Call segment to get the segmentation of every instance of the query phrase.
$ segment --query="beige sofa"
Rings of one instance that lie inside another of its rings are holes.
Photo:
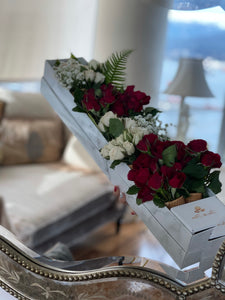
[[[79,142],[68,131],[53,111],[45,99],[39,94],[12,92],[8,96],[9,103],[7,103],[4,116],[1,123],[0,140],[0,154],[1,158],[0,177],[0,194],[3,198],[11,229],[22,242],[35,250],[43,251],[59,240],[71,247],[86,237],[88,233],[102,224],[113,220],[119,222],[125,208],[118,205],[112,192],[113,188],[104,175]]]

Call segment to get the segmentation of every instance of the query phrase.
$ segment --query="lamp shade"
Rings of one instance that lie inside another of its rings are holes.
[[[174,79],[168,87],[164,92],[165,94],[179,95],[183,97],[188,97],[186,96],[193,97],[214,97],[207,84],[205,77],[202,61],[202,59],[185,58],[181,58],[179,63],[179,67]]]

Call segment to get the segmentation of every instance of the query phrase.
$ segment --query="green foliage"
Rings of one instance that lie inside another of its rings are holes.
[[[159,113],[162,112],[157,109],[153,107],[146,107],[143,111],[143,115],[146,115],[150,114],[154,117],[155,116]]]
[[[153,199],[154,204],[158,207],[161,208],[165,206],[165,202],[161,197],[156,194]]]
[[[187,178],[184,185],[187,189],[189,192],[194,193],[204,193],[205,189],[205,179],[203,178],[198,179],[189,177],[187,177]]]
[[[136,198],[136,203],[137,205],[141,205],[142,203],[142,199]]]
[[[121,163],[121,160],[114,160],[110,166],[111,169],[115,169],[115,167]]]
[[[113,53],[111,57],[103,64],[102,65],[102,71],[105,76],[105,80],[106,84],[110,84],[109,83],[113,84],[116,88],[120,90],[123,89],[123,86],[125,82],[126,73],[125,72],[126,68],[127,60],[129,56],[133,51],[131,50],[124,50],[118,53]]]
[[[209,182],[208,188],[212,190],[215,194],[219,193],[221,191],[221,187],[222,185],[220,181],[219,182],[219,177],[220,171],[216,171],[212,172],[209,176],[208,179],[210,183]]]
[[[59,67],[58,66],[60,65],[60,61],[57,59],[55,63],[55,66]]]
[[[200,179],[205,177],[206,176],[208,172],[207,171],[204,167],[204,166],[200,164],[196,164],[191,161],[191,162],[187,164],[187,165],[183,170],[184,173],[188,176],[192,177],[196,179]]]
[[[121,163],[124,163],[128,165],[129,166],[130,164],[131,166],[134,160],[135,160],[137,156],[137,152],[135,152],[135,153],[129,156],[128,156],[121,160],[117,160],[113,161],[110,167],[110,168],[114,169],[115,167]]]
[[[72,52],[70,56],[71,59],[75,59],[77,62],[78,60],[74,54]]]
[[[135,185],[132,186],[128,189],[127,194],[132,195],[134,195],[138,193],[140,189],[141,188],[139,188]]]
[[[175,145],[171,145],[173,146],[170,146],[163,151],[162,155],[163,159],[163,163],[167,166],[170,167],[175,163],[175,161],[177,154],[176,146]]]
[[[116,119],[110,119],[109,124],[109,133],[115,138],[122,134],[125,128],[121,120],[114,118]]]
[[[82,108],[79,106],[75,106],[72,110],[75,112],[80,112],[85,113],[86,111]]]

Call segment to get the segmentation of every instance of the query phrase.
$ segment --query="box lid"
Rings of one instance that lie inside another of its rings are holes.
[[[225,236],[225,216],[223,213],[223,215],[219,220],[218,218],[217,225],[213,230],[210,235],[210,240],[213,239],[220,237]]]
[[[185,226],[191,233],[196,233],[200,231],[208,229],[217,225],[219,220],[225,215],[225,205],[215,196],[210,197],[199,200],[179,206],[172,208],[171,211]]]

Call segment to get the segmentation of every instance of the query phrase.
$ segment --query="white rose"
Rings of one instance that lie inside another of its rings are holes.
[[[110,159],[110,160],[114,161],[115,160],[121,160],[125,157],[123,151],[124,153],[124,149],[122,147],[118,146],[114,146],[110,151],[109,153]]]
[[[85,80],[88,81],[88,80],[93,81],[94,81],[95,77],[95,72],[92,70],[88,70],[84,71]]]
[[[100,154],[101,152],[101,154],[104,158],[108,158],[109,156],[109,150],[107,146],[109,145],[107,145],[102,148]]]
[[[118,116],[111,111],[107,112],[100,120],[100,123],[104,124],[105,126],[109,127],[109,123],[110,119],[114,118],[118,118],[116,117]]]
[[[128,155],[132,155],[135,151],[135,148],[133,144],[127,141],[126,140],[123,144],[123,147],[126,151]]]
[[[98,127],[101,132],[105,132],[105,125],[104,127],[103,123],[99,122],[97,126],[98,126]]]
[[[143,136],[143,134],[137,133],[133,135],[132,143],[133,142],[136,146],[142,138]]]
[[[102,74],[98,72],[96,72],[94,81],[96,84],[101,83],[103,83],[105,79],[105,76]]]
[[[99,64],[98,61],[97,61],[93,59],[89,62],[89,67],[94,70],[96,70]]]
[[[118,145],[122,145],[124,142],[123,134],[122,134],[116,138],[116,142]]]
[[[137,125],[137,124],[135,120],[129,118],[125,118],[124,121],[125,125],[124,123],[126,129],[130,129],[130,128],[138,126]]]

